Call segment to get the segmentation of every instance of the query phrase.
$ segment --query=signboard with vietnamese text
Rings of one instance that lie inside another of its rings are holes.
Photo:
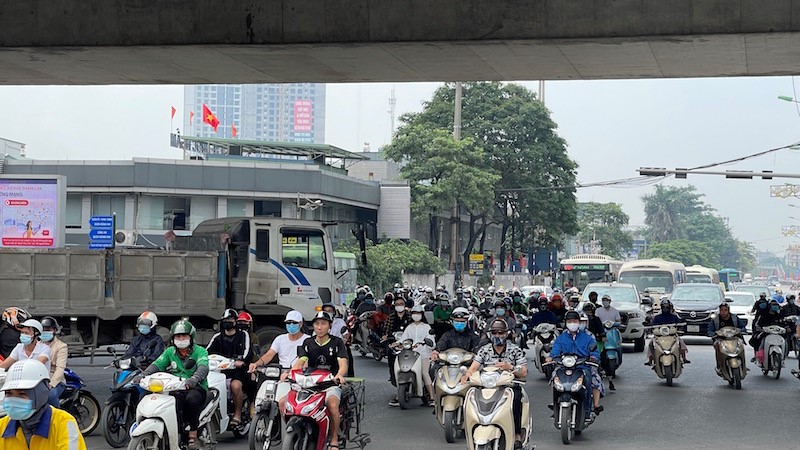
[[[0,248],[56,248],[64,245],[64,211],[66,200],[66,177],[50,175],[43,176],[28,175],[0,175],[0,240]]]
[[[483,254],[469,254],[469,274],[476,276],[482,276],[484,271],[484,264],[485,258]]]
[[[294,132],[308,132],[313,131],[313,104],[311,100],[295,100],[294,105]]]

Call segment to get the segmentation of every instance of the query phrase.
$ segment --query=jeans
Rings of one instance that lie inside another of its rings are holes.
[[[66,387],[64,383],[59,383],[59,384],[51,388],[49,394],[49,399],[48,403],[56,408],[60,407],[60,397],[63,393]]]

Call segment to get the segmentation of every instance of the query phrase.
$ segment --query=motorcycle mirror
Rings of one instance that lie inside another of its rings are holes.
[[[429,330],[428,334],[431,335],[435,335],[435,331],[432,329],[430,330]]]
[[[111,355],[115,354],[115,351],[113,347],[112,346],[108,346],[110,347],[106,347],[108,348],[106,349],[108,353],[113,354]]]
[[[728,297],[727,297],[723,300],[727,303],[732,303],[733,301],[734,300]]]
[[[151,350],[155,348],[157,345],[157,341],[153,340],[151,340],[147,345],[147,347],[146,348]]]
[[[459,370],[462,374],[467,372],[467,367],[462,365],[463,366],[460,366]]]
[[[188,359],[184,365],[184,366],[185,369],[189,370],[193,369],[196,365],[196,361],[193,359]]]
[[[649,297],[642,297],[641,299],[641,303],[644,305],[652,306],[653,304],[653,302],[651,298]]]
[[[348,328],[345,326],[343,327],[342,328],[340,332],[342,333],[340,334],[344,334],[348,332]]]
[[[428,346],[433,346],[433,342],[429,339],[427,338],[422,342]]]

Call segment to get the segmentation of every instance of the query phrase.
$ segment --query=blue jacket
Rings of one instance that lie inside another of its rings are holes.
[[[568,332],[564,332],[557,337],[553,345],[550,356],[554,358],[558,357],[564,354],[574,354],[582,358],[591,357],[598,361],[600,356],[595,339],[590,334],[583,332],[577,332],[574,336]]]
[[[543,311],[538,311],[531,316],[528,323],[529,328],[533,328],[542,323],[548,323],[558,325],[559,321],[556,315],[548,310]]]
[[[651,324],[654,326],[661,325],[674,324],[681,323],[682,319],[677,315],[672,313],[668,314],[662,313],[655,316],[652,320]]]
[[[718,315],[714,319],[709,322],[707,333],[707,336],[711,337],[715,337],[716,331],[721,328],[720,325],[720,319]],[[737,328],[742,332],[740,333],[746,333],[746,328],[744,322],[740,319],[734,314],[730,314],[730,315],[735,326]]]

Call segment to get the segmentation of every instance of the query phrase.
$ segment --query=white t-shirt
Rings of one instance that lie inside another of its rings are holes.
[[[280,365],[284,369],[289,369],[293,366],[297,359],[297,348],[310,336],[303,334],[296,340],[291,341],[287,332],[287,334],[280,335],[274,339],[270,347],[271,350],[275,351],[278,355]]]
[[[51,368],[50,347],[46,344],[40,341],[39,340],[30,356],[25,353],[23,343],[18,344],[12,351],[9,356],[16,361],[22,361],[33,358],[33,359],[37,359],[41,356],[47,356],[47,361],[43,363],[47,368],[49,373]]]
[[[596,309],[595,314],[602,322],[610,321],[617,322],[621,322],[621,317],[619,312],[612,306],[607,310],[602,306]]]
[[[343,319],[336,317],[333,321],[331,326],[330,335],[338,337],[343,339],[342,329],[347,326]]]
[[[420,357],[430,359],[432,351],[435,346],[435,336],[428,333],[431,329],[430,325],[424,322],[416,322],[410,324],[406,327],[400,340],[401,342],[410,339],[416,344],[421,343],[427,338],[434,342],[434,347],[430,347],[423,344],[414,349],[420,354]]]

